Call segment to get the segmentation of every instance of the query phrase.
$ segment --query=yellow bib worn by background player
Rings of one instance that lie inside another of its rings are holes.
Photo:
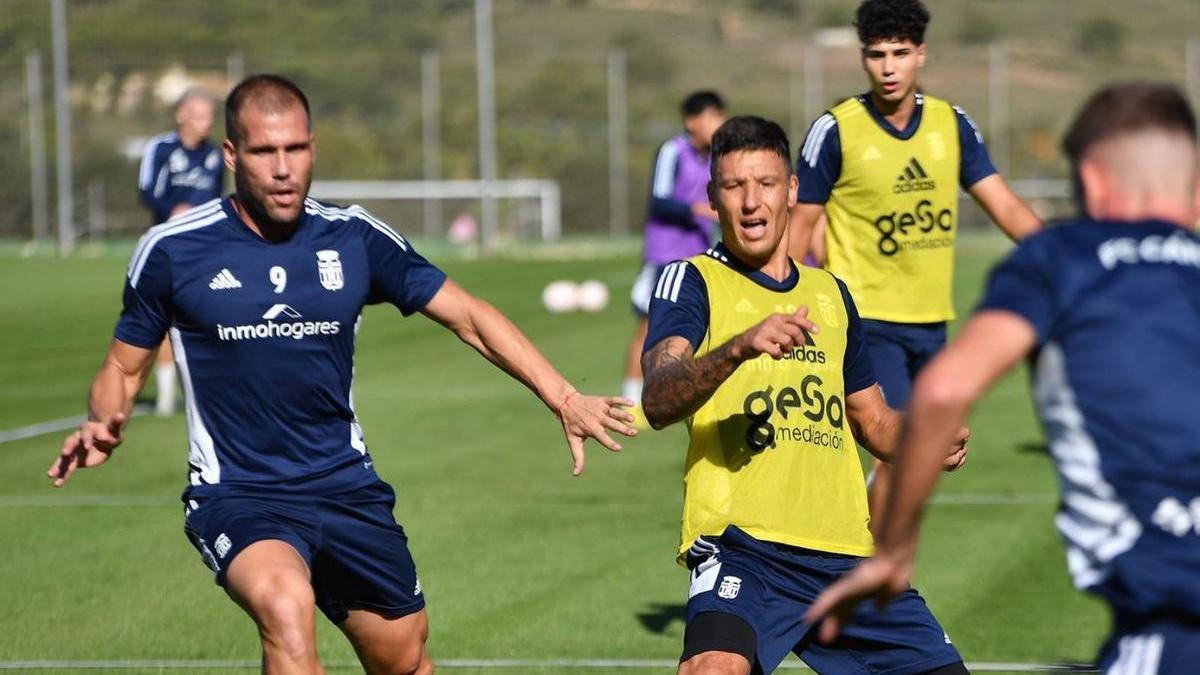
[[[695,353],[698,359],[774,313],[790,313],[805,305],[821,331],[778,362],[765,354],[742,364],[688,421],[690,439],[685,476],[685,496],[680,561],[697,536],[721,534],[728,525],[735,525],[756,539],[862,557],[872,554],[864,481],[855,442],[846,421],[843,366],[847,342],[848,315],[837,281],[826,271],[803,268],[796,286],[790,291],[768,290],[722,262],[703,255],[688,260],[701,274],[708,294],[710,315],[707,333]]]
[[[960,159],[957,119],[950,103],[925,95],[918,130],[908,139],[901,140],[882,128],[858,98],[847,99],[830,111],[837,121],[841,142],[841,173],[825,206],[830,223],[826,230],[827,268],[847,284],[863,318],[905,323],[933,323],[954,319],[951,295],[957,217]]]

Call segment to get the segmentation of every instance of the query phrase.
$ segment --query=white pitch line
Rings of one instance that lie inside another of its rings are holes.
[[[54,670],[141,670],[238,669],[255,670],[261,667],[260,660],[142,660],[120,659],[116,660],[54,660],[0,661],[0,670],[27,670],[31,669]],[[653,668],[674,669],[678,664],[676,660],[660,659],[449,659],[433,661],[437,668],[513,669],[518,668],[553,668],[570,669],[599,668],[616,669]],[[973,672],[1072,673],[1098,673],[1091,667],[1071,664],[967,662],[966,667]],[[325,661],[328,668],[354,668],[360,665],[355,661]],[[811,670],[805,664],[795,661],[785,661],[779,668],[791,670]]]
[[[0,431],[0,443],[3,443],[37,437],[45,434],[63,431],[77,427],[87,419],[86,415],[76,415],[2,431]],[[146,404],[139,404],[134,406],[132,416],[137,417],[153,411],[153,406]]]
[[[178,507],[181,503],[178,497],[163,497],[139,495],[87,495],[47,494],[43,495],[0,495],[0,508],[58,508],[81,507]],[[952,493],[933,497],[932,503],[940,506],[1017,505],[1045,505],[1057,503],[1058,497],[1052,493],[979,493]]]

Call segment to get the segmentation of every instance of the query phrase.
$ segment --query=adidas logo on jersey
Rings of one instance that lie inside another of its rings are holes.
[[[215,290],[233,289],[242,287],[241,283],[227,268],[223,268],[209,283],[209,288]]]
[[[756,314],[758,311],[754,305],[746,298],[742,298],[735,304],[734,311],[737,313]]]
[[[896,180],[897,181],[893,188],[893,192],[899,194],[936,190],[936,183],[928,175],[918,160],[912,157]]]

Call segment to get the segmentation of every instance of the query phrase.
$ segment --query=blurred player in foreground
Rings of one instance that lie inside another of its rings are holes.
[[[1039,220],[1013,192],[991,162],[979,131],[963,109],[920,91],[917,76],[926,59],[925,29],[931,16],[920,0],[867,0],[859,5],[855,22],[862,47],[862,63],[871,91],[843,101],[813,123],[796,163],[800,187],[789,236],[792,257],[801,261],[807,251],[848,286],[860,308],[870,356],[889,406],[906,408],[913,377],[946,342],[946,322],[955,318],[951,296],[959,187],[968,192],[1011,239],[1018,240],[1041,228]],[[870,491],[871,514],[876,514],[886,497],[889,471],[877,461]],[[829,221],[823,228],[814,226],[825,214]]]
[[[1077,587],[1102,596],[1114,610],[1114,630],[1098,657],[1106,673],[1194,673],[1200,660],[1200,565],[1200,355],[1194,340],[1200,332],[1200,240],[1190,231],[1200,199],[1195,118],[1181,92],[1167,85],[1133,83],[1106,88],[1088,100],[1064,139],[1084,215],[1026,240],[993,272],[979,311],[917,380],[875,556],[826,592],[808,613],[812,621],[828,615],[821,636],[828,638],[854,625],[843,618],[857,600],[874,596],[885,600],[906,587],[912,574],[919,521],[942,459],[936,449],[951,438],[973,404],[1003,374],[1031,355],[1035,374],[1033,393],[1064,492],[1055,522],[1066,546],[1068,567]]]
[[[686,463],[683,529],[678,559],[693,571],[680,673],[770,673],[792,651],[819,672],[965,673],[961,659],[915,589],[886,611],[864,609],[853,633],[834,645],[817,644],[801,616],[818,593],[872,552],[864,482],[855,440],[886,461],[899,436],[902,416],[885,404],[866,353],[861,324],[847,287],[826,271],[799,267],[789,259],[785,237],[796,190],[786,135],[776,123],[754,117],[734,117],[715,134],[709,198],[720,219],[724,242],[705,254],[670,264],[652,302],[646,355],[645,416],[656,429],[686,418],[690,437]],[[965,461],[965,428],[943,442],[942,466],[951,471]]]
[[[580,395],[506,318],[487,303],[468,294],[415,251],[408,241],[360,207],[342,208],[307,198],[315,151],[306,97],[294,84],[278,76],[259,75],[239,83],[227,100],[224,160],[236,178],[236,194],[191,211],[149,231],[139,243],[129,266],[122,313],[107,357],[91,387],[87,422],[68,438],[48,474],[61,487],[76,469],[103,464],[121,441],[134,398],[144,382],[156,345],[169,332],[185,388],[189,435],[189,484],[183,494],[186,534],[230,597],[254,619],[261,637],[264,673],[319,673],[314,604],[347,635],[366,670],[372,673],[429,673],[433,669],[424,647],[428,629],[422,592],[403,529],[393,519],[394,491],[376,475],[352,403],[354,341],[364,305],[391,302],[405,315],[420,312],[440,323],[535,393],[561,421],[578,475],[584,468],[583,442],[591,436],[613,451],[620,448],[607,431],[633,435],[624,399]]]
[[[219,150],[208,142],[214,119],[214,103],[207,94],[199,90],[188,90],[178,101],[175,108],[176,130],[153,137],[145,147],[139,173],[139,194],[152,215],[152,224],[158,224],[193,207],[220,197],[224,166]],[[156,412],[160,415],[169,415],[175,407],[176,378],[172,352],[168,341],[163,341],[158,351],[156,373]]]
[[[725,120],[725,104],[717,92],[704,90],[691,93],[680,105],[685,132],[668,139],[660,148],[653,167],[648,219],[644,232],[643,267],[634,283],[631,300],[638,321],[627,354],[622,396],[640,402],[643,383],[640,361],[645,339],[650,300],[667,263],[702,253],[712,244],[716,229],[716,215],[709,204],[706,193],[709,176],[709,154],[714,132]]]

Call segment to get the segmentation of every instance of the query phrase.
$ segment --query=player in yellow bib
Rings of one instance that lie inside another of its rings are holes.
[[[920,91],[916,77],[926,58],[925,29],[930,17],[921,0],[867,0],[859,6],[855,22],[862,45],[862,64],[872,87],[869,92],[843,101],[813,122],[796,162],[799,190],[789,235],[791,256],[800,261],[807,254],[846,283],[860,308],[870,356],[888,404],[905,409],[916,373],[946,342],[946,323],[955,317],[951,298],[959,187],[967,191],[1011,239],[1018,240],[1042,228],[1039,219],[1012,191],[993,166],[976,125],[961,108]],[[884,504],[889,477],[887,469],[877,463],[870,496],[872,515]]]
[[[709,199],[720,218],[723,242],[705,254],[670,264],[659,278],[650,307],[643,400],[646,419],[657,428],[686,419],[690,437],[685,473],[684,517],[678,559],[693,571],[680,673],[770,673],[792,651],[819,672],[965,673],[961,658],[914,589],[886,611],[864,608],[850,632],[831,645],[817,644],[802,615],[817,594],[873,551],[864,484],[855,441],[887,460],[900,432],[900,414],[887,406],[876,384],[855,305],[845,285],[827,271],[799,267],[789,258],[785,238],[796,189],[786,135],[777,124],[755,117],[735,117],[714,135]],[[945,468],[957,468],[965,458],[965,429],[946,452]]]

